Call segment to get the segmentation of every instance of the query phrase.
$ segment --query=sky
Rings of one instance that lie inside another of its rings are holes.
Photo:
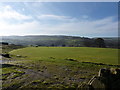
[[[23,36],[24,35],[61,35],[74,36],[93,37],[117,37],[118,35],[118,3],[116,2],[10,2],[0,2],[0,36],[19,35]]]

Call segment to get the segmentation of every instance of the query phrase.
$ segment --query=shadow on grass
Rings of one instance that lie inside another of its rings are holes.
[[[0,68],[12,67],[16,65],[8,64],[0,64]]]
[[[84,63],[88,64],[101,65],[112,66],[116,67],[120,67],[120,65],[114,65],[108,64],[100,63],[88,62],[81,62]]]

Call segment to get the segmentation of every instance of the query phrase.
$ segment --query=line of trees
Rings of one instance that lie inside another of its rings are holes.
[[[105,48],[106,46],[103,38],[97,38],[93,40],[91,39],[87,39],[84,41],[84,45],[87,47],[98,47]]]
[[[50,46],[54,47],[58,46],[65,47],[85,47],[83,46],[88,47],[96,47],[105,48],[106,46],[103,38],[99,38],[93,39],[85,38],[83,41],[83,42],[74,41],[69,43],[63,42],[65,41],[59,40],[58,42],[54,42],[48,45],[44,45],[36,44],[38,46]]]

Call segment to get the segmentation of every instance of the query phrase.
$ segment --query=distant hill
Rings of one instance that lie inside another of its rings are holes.
[[[95,42],[93,41],[97,38],[80,37],[74,36],[68,36],[56,35],[52,36],[44,35],[31,35],[27,36],[2,36],[2,41],[0,42],[7,42],[12,44],[21,45],[31,45],[46,46],[68,46],[73,47],[71,46],[78,47],[82,47],[86,46],[89,47],[95,47]],[[117,48],[118,46],[118,38],[116,37],[110,37],[106,38],[102,37],[104,40],[107,47],[113,48]]]

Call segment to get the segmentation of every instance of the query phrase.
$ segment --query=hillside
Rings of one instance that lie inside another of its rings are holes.
[[[85,47],[83,46],[88,47],[95,47],[95,40],[96,38],[81,37],[73,36],[65,36],[57,35],[53,36],[41,35],[33,35],[29,36],[3,36],[2,38],[2,42],[6,42],[18,45],[31,45],[46,46],[63,46],[74,47],[72,46],[77,47]],[[113,48],[118,48],[118,38],[116,37],[111,37],[105,38],[103,37],[106,47]]]

